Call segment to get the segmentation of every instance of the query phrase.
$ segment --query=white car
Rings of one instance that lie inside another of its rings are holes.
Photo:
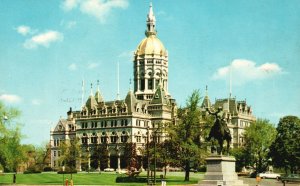
[[[267,172],[259,173],[258,176],[262,178],[268,178],[279,179],[280,178],[280,174],[274,173],[269,171]]]
[[[114,172],[116,170],[112,168],[106,168],[105,167],[104,172]]]

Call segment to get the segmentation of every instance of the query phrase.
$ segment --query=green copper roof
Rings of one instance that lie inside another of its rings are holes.
[[[97,102],[94,96],[91,95],[91,97],[90,95],[86,103],[86,107],[89,109],[96,109],[97,107]]]
[[[151,104],[158,104],[169,105],[170,103],[166,93],[163,88],[159,85],[150,103]]]

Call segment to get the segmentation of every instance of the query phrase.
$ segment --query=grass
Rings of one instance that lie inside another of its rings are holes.
[[[117,176],[121,176],[119,174],[113,173],[102,172],[101,174],[97,173],[80,173],[72,175],[74,183],[74,185],[118,185],[122,186],[123,185],[130,186],[147,185],[142,183],[116,183],[115,181]],[[43,173],[41,174],[17,174],[17,184],[38,185],[62,185],[63,182],[67,177],[70,181],[71,175],[69,174],[64,174],[66,175],[54,173]],[[166,178],[167,185],[179,185],[194,184],[198,183],[199,179],[203,178],[203,174],[199,173],[190,173],[190,182],[184,182],[184,172],[171,172],[167,174],[167,180]],[[8,184],[12,184],[13,174],[0,174],[0,185]],[[160,183],[159,175],[163,173],[159,172],[157,174],[157,183]],[[146,172],[143,172],[139,177],[146,177]]]

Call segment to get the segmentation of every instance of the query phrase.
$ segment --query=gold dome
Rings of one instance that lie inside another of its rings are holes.
[[[160,40],[153,34],[154,35],[150,35],[141,41],[136,51],[136,55],[159,55],[166,56],[166,50],[164,46]]]

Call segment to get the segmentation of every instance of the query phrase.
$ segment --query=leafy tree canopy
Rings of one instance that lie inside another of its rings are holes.
[[[192,166],[201,164],[203,162],[206,155],[206,148],[201,140],[204,136],[203,137],[204,131],[204,122],[202,122],[201,116],[200,103],[201,99],[199,90],[195,90],[189,98],[187,99],[186,106],[183,108],[178,109],[178,114],[179,122],[175,125],[170,127],[169,132],[170,138],[176,145],[178,150],[176,156],[175,154],[172,156],[178,158],[179,164],[184,168],[185,172],[185,181],[189,181],[189,173]]]
[[[20,111],[14,108],[7,108],[1,101],[0,103],[0,163],[1,165],[4,169],[4,171],[12,171],[16,172],[19,164],[25,160],[25,154],[22,146],[20,143],[21,138],[20,125],[17,120],[20,114]]]
[[[264,119],[257,119],[257,121],[252,123],[251,124],[250,126],[245,129],[244,138],[245,136],[244,153],[246,164],[247,164],[253,167],[257,172],[261,172],[265,170],[267,168],[269,159],[268,154],[270,150],[270,147],[275,138],[276,134],[276,132],[275,128],[268,120]]]
[[[278,124],[277,129],[276,128],[277,132],[276,138],[271,147],[271,150],[270,155],[272,158],[275,167],[284,168],[286,173],[290,170],[290,172],[294,172],[300,169],[300,120],[298,117],[294,116],[286,116],[282,118],[281,118]]]

